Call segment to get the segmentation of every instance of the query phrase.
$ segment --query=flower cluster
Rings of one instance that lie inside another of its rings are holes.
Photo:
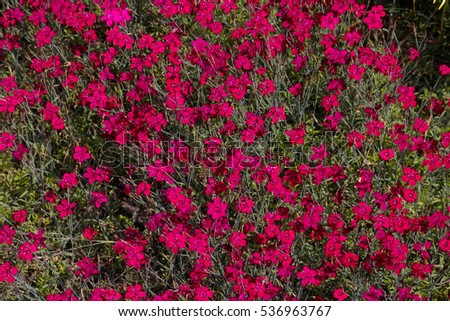
[[[410,62],[420,58],[419,50],[377,40],[386,39],[383,18],[387,14],[381,5],[368,7],[354,0],[254,1],[159,0],[149,1],[95,0],[87,6],[83,0],[26,1],[1,12],[0,62],[21,61],[21,65],[0,72],[0,166],[6,163],[22,174],[10,183],[15,189],[27,185],[26,193],[12,193],[0,223],[0,282],[11,299],[36,286],[35,295],[51,300],[448,300],[445,269],[450,263],[450,191],[448,187],[450,164],[450,97],[423,97],[403,76],[409,74]],[[448,80],[449,66],[438,68],[444,81]],[[27,287],[15,279],[26,275]]]

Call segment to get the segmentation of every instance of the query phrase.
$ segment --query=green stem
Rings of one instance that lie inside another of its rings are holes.
[[[444,27],[445,15],[448,7],[449,1],[450,0],[447,0],[443,8],[442,9],[443,11],[441,16],[440,27],[440,40],[441,42],[445,39],[443,39],[444,31]]]

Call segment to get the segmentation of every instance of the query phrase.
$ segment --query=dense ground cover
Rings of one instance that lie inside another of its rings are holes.
[[[258,300],[448,300],[450,287],[450,172],[450,103],[448,78],[450,67],[443,62],[436,67],[437,85],[415,89],[413,73],[420,58],[419,46],[397,42],[394,28],[387,28],[388,17],[382,5],[368,7],[352,0],[210,1],[179,0],[131,1],[10,0],[1,2],[0,27],[0,298],[44,300]]]

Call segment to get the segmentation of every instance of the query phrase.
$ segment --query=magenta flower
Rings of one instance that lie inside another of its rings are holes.
[[[390,149],[387,149],[380,151],[379,155],[382,160],[387,161],[388,161],[394,158],[395,156],[395,154],[393,150],[389,148]]]
[[[227,215],[226,211],[229,205],[223,202],[219,199],[221,198],[217,197],[215,198],[214,198],[213,202],[208,202],[207,205],[208,211],[207,209],[207,214],[211,215],[213,219],[219,219],[223,217],[226,217]]]
[[[76,263],[76,267],[74,271],[74,274],[83,278],[83,279],[87,279],[88,278],[92,275],[98,274],[100,273],[98,269],[98,263],[94,260],[89,259],[88,257],[84,257],[84,258]]]
[[[377,6],[373,6],[367,16],[363,19],[364,23],[366,23],[369,29],[378,29],[382,28],[382,19],[386,14],[383,7],[384,6],[378,5]]]
[[[383,295],[383,291],[380,289],[378,289],[373,286],[371,286],[369,290],[370,291],[365,292],[362,296],[365,300],[370,301],[380,301]]]
[[[3,264],[0,264],[0,283],[2,282],[13,283],[15,279],[14,275],[18,273],[18,269],[11,264],[11,263],[7,261]]]
[[[66,199],[62,199],[60,203],[56,206],[56,210],[59,212],[59,216],[62,218],[64,218],[69,215],[72,215],[73,213],[73,209],[76,205],[76,203],[74,202],[68,203],[70,202]]]
[[[63,189],[70,189],[74,187],[78,184],[78,180],[75,173],[65,173],[62,178],[58,183],[59,186]]]
[[[417,199],[417,194],[414,190],[410,189],[403,189],[403,197],[405,200],[406,201],[412,203],[416,201]]]
[[[90,227],[88,227],[84,229],[82,234],[85,239],[89,240],[93,240],[94,238],[98,233],[98,231]]]
[[[450,75],[450,67],[444,64],[439,66],[439,72],[440,72],[442,76]]]
[[[236,201],[236,210],[243,213],[248,214],[250,214],[252,211],[254,204],[253,200],[247,197],[241,197],[240,199]]]
[[[145,300],[147,295],[146,294],[144,290],[143,292],[142,285],[140,284],[135,284],[137,285],[133,285],[127,286],[125,297],[126,299],[134,301],[138,301]]]
[[[77,146],[74,148],[73,159],[80,163],[82,163],[85,161],[90,159],[91,157],[90,153],[89,153],[87,148],[84,146]]]
[[[20,225],[24,222],[25,222],[27,215],[27,211],[25,210],[18,210],[20,211],[15,211],[13,214],[14,221]]]
[[[304,127],[300,127],[300,128],[289,130],[284,133],[288,136],[289,136],[291,142],[295,145],[299,145],[304,144],[304,141],[305,131]]]
[[[17,160],[22,161],[23,156],[28,152],[29,152],[29,150],[26,146],[21,143],[19,143],[16,149],[12,151],[12,154]]]
[[[104,14],[101,18],[102,21],[106,21],[106,25],[108,26],[112,26],[114,24],[118,24],[123,26],[126,22],[131,20],[131,16],[129,10],[125,8],[108,8],[104,10]]]
[[[78,298],[74,295],[72,290],[71,289],[67,289],[65,292],[52,294],[47,295],[46,298],[47,301],[78,301]]]
[[[332,12],[330,12],[320,17],[320,27],[324,29],[327,28],[333,31],[338,23],[339,23],[339,17],[334,15]]]
[[[333,296],[335,298],[339,301],[344,301],[348,296],[342,288],[339,288],[334,291]]]
[[[200,286],[200,287],[194,289],[194,299],[197,301],[208,301],[212,299],[213,295],[213,291],[210,289],[204,286]]]
[[[233,234],[231,235],[229,240],[231,245],[235,248],[245,247],[247,244],[246,239],[246,235],[243,233],[237,232],[233,232]]]
[[[11,134],[7,132],[2,132],[0,138],[0,151],[3,151],[14,146],[15,135]]]
[[[409,56],[411,61],[413,61],[419,58],[420,58],[420,54],[418,50],[414,48],[410,47],[412,48],[409,48]]]
[[[39,48],[51,43],[52,39],[55,37],[56,33],[56,32],[52,30],[49,26],[45,26],[44,28],[39,30],[36,34],[36,43],[38,48]]]
[[[91,194],[92,198],[90,202],[97,208],[101,208],[103,205],[104,204],[108,202],[108,198],[106,196],[105,192],[99,191],[93,191]]]
[[[306,286],[310,284],[314,286],[319,286],[321,282],[320,281],[316,279],[318,272],[315,270],[311,269],[307,266],[304,266],[301,272],[299,272],[295,275],[302,281],[302,286]]]
[[[90,300],[93,301],[115,301],[119,300],[123,297],[120,293],[113,289],[101,288],[95,288],[92,292],[92,294]]]
[[[33,258],[33,253],[37,251],[37,247],[35,244],[28,242],[24,242],[23,244],[19,246],[19,250],[18,257],[20,260],[29,261],[31,261]]]
[[[2,244],[4,243],[8,245],[12,245],[14,234],[15,236],[16,232],[10,225],[4,225],[0,230],[0,244]]]
[[[403,174],[401,178],[403,182],[404,182],[413,187],[414,185],[415,187],[416,183],[422,180],[422,177],[417,170],[416,170],[412,168],[406,167],[404,168],[403,169]]]

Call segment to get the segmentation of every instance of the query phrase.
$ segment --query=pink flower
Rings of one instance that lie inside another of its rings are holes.
[[[47,20],[45,17],[45,13],[46,13],[45,9],[41,8],[41,9],[34,11],[33,10],[31,14],[28,18],[29,21],[32,22],[33,25],[37,27],[38,25],[42,23],[43,24],[47,22]]]
[[[344,301],[344,300],[349,297],[348,296],[344,291],[342,288],[339,288],[335,290],[333,294],[333,297],[340,301]]]
[[[398,290],[398,300],[401,301],[411,300],[418,301],[424,300],[425,299],[419,296],[421,295],[411,293],[411,288],[407,287],[399,287]]]
[[[362,142],[364,141],[365,137],[364,135],[356,131],[353,131],[348,134],[347,135],[347,143],[350,147],[354,146],[357,148],[361,148],[362,146]]]
[[[73,159],[79,162],[80,163],[82,163],[87,160],[91,158],[91,156],[86,147],[84,146],[76,146],[74,149]]]
[[[76,203],[75,202],[69,203],[70,202],[66,199],[64,199],[56,206],[56,210],[59,212],[59,216],[62,218],[65,218],[66,216],[74,214],[73,213],[73,209],[76,205]]]
[[[15,279],[14,276],[14,275],[18,273],[18,269],[16,267],[12,266],[10,262],[9,263],[8,261],[3,264],[0,264],[0,283],[2,282],[13,283]]]
[[[217,197],[212,201],[214,202],[208,202],[207,205],[207,209],[208,207],[207,213],[212,216],[213,219],[218,219],[222,217],[226,217],[227,215],[226,211],[229,205],[223,202],[219,199],[221,198]]]
[[[83,237],[87,239],[88,240],[93,240],[96,235],[97,235],[98,231],[90,227],[88,227],[83,230]]]
[[[52,127],[56,130],[59,131],[63,130],[65,127],[64,120],[62,118],[56,117],[52,119],[51,122]]]
[[[295,145],[299,145],[304,144],[304,142],[305,130],[303,126],[302,127],[286,131],[285,133],[288,137],[289,136],[291,142]]]
[[[135,285],[131,285],[127,287],[127,291],[125,295],[125,298],[129,300],[136,301],[145,300],[147,295],[146,294],[144,290],[143,292],[142,286],[141,284],[137,284]]]
[[[450,132],[448,131],[449,132],[442,133],[441,141],[441,145],[445,148],[449,147],[450,145]]]
[[[349,46],[351,46],[351,47],[360,42],[362,36],[360,31],[350,31],[346,33],[343,39],[346,41]]]
[[[73,293],[71,289],[69,289],[64,292],[60,293],[50,294],[46,296],[46,300],[49,301],[78,301],[78,299]]]
[[[7,77],[0,79],[0,88],[2,88],[8,93],[17,88],[17,84],[14,76],[9,76],[11,77]]]
[[[172,253],[176,254],[178,253],[180,249],[182,249],[186,247],[186,240],[187,242],[186,234],[181,227],[177,227],[170,231],[168,230],[166,226],[165,225],[164,233],[160,235],[161,236],[159,238],[160,242],[164,242],[166,246],[170,249],[171,249]]]
[[[391,148],[380,151],[379,155],[382,160],[387,161],[388,161],[394,158],[395,156],[394,152]]]
[[[426,279],[426,278],[432,271],[434,266],[432,265],[434,264],[424,264],[416,262],[414,262],[411,266],[411,275],[418,278],[422,280]]]
[[[7,28],[7,27],[16,25],[16,22],[21,22],[25,14],[19,9],[21,8],[9,8],[3,12],[3,15],[0,20],[0,25],[3,25],[3,27]]]
[[[95,288],[92,292],[92,294],[90,300],[93,301],[116,301],[121,299],[122,295],[115,290],[114,289],[100,288]]]
[[[296,276],[300,279],[302,280],[302,286],[306,286],[309,284],[313,285],[314,286],[319,286],[321,282],[315,278],[317,276],[318,272],[309,268],[308,266],[304,266],[303,270],[302,271],[297,273]]]
[[[417,105],[416,97],[414,91],[414,87],[410,86],[408,87],[401,85],[400,85],[396,91],[399,95],[398,100],[398,102],[402,103],[402,107],[406,110]]]
[[[416,118],[414,123],[413,125],[413,129],[422,134],[425,134],[427,131],[429,127],[427,122],[420,118]]]
[[[43,117],[45,121],[50,121],[58,116],[59,112],[59,108],[57,105],[53,105],[51,102],[47,102],[45,107],[41,109],[40,113],[43,114]]]
[[[358,65],[357,64],[353,64],[348,67],[348,75],[349,79],[352,79],[356,81],[359,81],[364,73],[365,73],[365,68],[363,67],[358,67]]]
[[[272,223],[270,223],[266,226],[265,231],[265,233],[269,239],[278,238],[279,238],[280,232],[280,228],[276,225]]]
[[[6,225],[1,229],[0,230],[0,244],[2,244],[4,243],[8,245],[12,245],[14,234],[15,236],[16,232],[11,226],[7,225]]]
[[[136,245],[132,246],[128,246],[123,257],[126,261],[126,265],[134,268],[138,270],[141,269],[144,264],[146,264],[147,260],[145,257],[144,251],[144,247],[141,245]]]
[[[333,31],[338,23],[339,23],[339,16],[335,17],[333,13],[330,12],[325,15],[321,16],[320,21],[320,27],[324,29],[327,28]]]
[[[414,190],[410,189],[403,189],[403,197],[406,201],[411,203],[415,202],[417,198],[417,194]]]
[[[254,203],[250,198],[246,197],[241,197],[236,203],[236,210],[243,213],[249,214],[253,211],[252,210]]]
[[[326,150],[326,148],[325,144],[323,144],[319,146],[312,146],[312,154],[310,157],[310,161],[319,160],[317,161],[322,162],[325,158],[329,156],[329,154]]]
[[[91,204],[92,204],[97,208],[101,208],[102,206],[102,204],[104,204],[108,202],[108,198],[106,197],[105,192],[95,191],[94,191],[90,194],[92,195]]]
[[[383,6],[379,5],[377,6],[373,6],[368,14],[363,20],[364,23],[366,23],[369,29],[381,29],[382,27],[382,19],[386,14],[384,10]]]
[[[340,122],[344,117],[341,112],[337,111],[333,113],[333,114],[325,116],[325,119],[326,121],[322,123],[323,124],[321,125],[329,130],[336,130],[340,129],[338,127]]]
[[[379,137],[381,133],[381,128],[382,130],[385,126],[383,122],[378,120],[373,120],[366,123],[366,136],[372,135],[376,137]]]
[[[264,80],[262,80],[258,85],[258,89],[262,96],[265,96],[269,94],[274,92],[276,88],[275,89],[274,83],[272,80],[266,79]]]
[[[139,270],[147,261],[144,252],[147,241],[143,239],[141,234],[137,230],[130,228],[125,231],[125,240],[119,239],[116,243],[113,248],[115,252],[122,256],[126,261],[126,265],[133,267]]]
[[[410,185],[411,186],[415,186],[416,183],[422,180],[422,178],[418,171],[412,168],[406,167],[404,168],[403,169],[403,174],[401,178],[403,182],[404,182]]]
[[[32,232],[28,233],[28,236],[30,240],[33,240],[33,244],[39,248],[46,248],[46,243],[45,245],[46,237],[43,236],[44,231],[41,229],[39,229],[36,234]]]
[[[356,268],[359,258],[357,254],[351,252],[347,252],[343,255],[342,260],[342,265],[345,267]]]
[[[39,48],[51,43],[51,42],[53,38],[56,34],[49,26],[45,26],[44,28],[39,30],[36,34],[36,39],[37,47]]]
[[[382,211],[385,211],[387,208],[387,200],[389,196],[388,194],[383,194],[378,192],[374,192],[373,195],[375,199],[375,203],[380,207]]]
[[[89,184],[93,185],[96,181],[100,183],[105,182],[109,182],[110,180],[110,176],[109,178],[110,173],[110,169],[106,167],[99,167],[95,169],[88,167],[87,166],[86,171],[83,175],[83,177],[87,179]]]
[[[125,8],[108,8],[104,10],[104,14],[101,18],[102,21],[106,21],[106,25],[108,26],[112,26],[114,24],[118,24],[122,26],[123,26],[126,22],[131,20],[131,16],[129,10]]]
[[[420,57],[420,55],[419,51],[414,48],[410,47],[412,48],[409,48],[409,56],[411,61],[413,61]]]
[[[286,230],[281,232],[279,237],[283,244],[292,245],[295,239],[295,232],[292,230]]]
[[[51,203],[55,203],[57,199],[57,197],[55,193],[51,190],[50,190],[45,193],[44,198],[47,202]]]
[[[296,84],[296,85],[289,87],[289,91],[291,95],[296,96],[300,95],[303,89],[302,85],[299,83]]]
[[[29,151],[30,150],[21,143],[19,143],[16,149],[12,151],[12,154],[17,160],[22,161],[23,155]]]
[[[450,67],[444,64],[439,66],[439,72],[440,72],[442,76],[450,75]]]
[[[88,257],[84,257],[84,258],[76,263],[76,269],[74,270],[74,274],[83,278],[84,279],[86,279],[92,275],[99,274],[98,265],[94,260],[90,260]]]
[[[369,290],[370,291],[365,292],[362,296],[365,300],[370,301],[380,301],[383,295],[383,291],[380,289],[378,289],[373,286],[371,286]]]
[[[130,50],[133,46],[134,42],[134,38],[131,36],[120,31],[120,30],[117,25],[105,32],[107,33],[106,41],[111,43],[115,45],[120,48],[124,48],[125,46],[125,49]]]
[[[14,146],[15,135],[11,134],[10,134],[7,132],[2,132],[0,138],[0,151],[3,151]]]
[[[136,189],[136,193],[139,195],[144,195],[149,196],[151,191],[151,187],[152,187],[149,183],[145,182],[140,182],[137,187]]]
[[[449,256],[450,254],[450,237],[448,234],[447,236],[443,238],[438,241],[438,245],[440,250],[447,253]]]
[[[210,289],[204,286],[200,286],[194,290],[194,300],[199,301],[207,301],[213,298],[213,291]]]
[[[236,248],[245,247],[247,244],[246,239],[246,235],[243,233],[237,232],[233,232],[229,240],[232,247],[238,249]]]
[[[13,215],[14,221],[20,225],[21,224],[26,221],[27,211],[25,210],[19,210],[13,213]]]
[[[371,206],[364,202],[360,202],[358,206],[354,206],[352,209],[353,213],[355,213],[355,217],[357,221],[361,220],[365,220],[367,221],[371,219],[372,213],[373,210]]]
[[[70,189],[74,187],[78,184],[78,180],[75,173],[65,173],[62,178],[58,183],[59,186],[63,189]]]
[[[20,260],[31,261],[33,258],[33,253],[37,251],[37,246],[29,242],[26,242],[19,246],[19,250],[18,257]]]

